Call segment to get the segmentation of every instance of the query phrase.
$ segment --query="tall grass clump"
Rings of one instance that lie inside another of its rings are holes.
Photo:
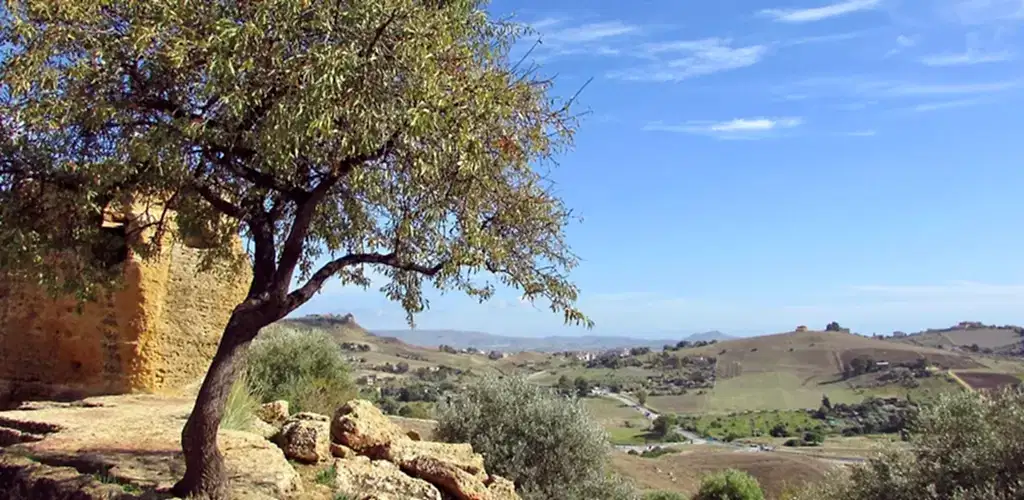
[[[636,497],[631,485],[611,473],[609,465],[611,448],[605,432],[592,420],[587,411],[578,400],[558,395],[549,389],[530,384],[520,377],[497,377],[489,375],[439,404],[435,412],[439,422],[434,437],[441,441],[472,444],[474,450],[484,455],[487,470],[512,480],[523,500],[545,500],[555,498],[567,500],[626,500]]]
[[[296,331],[285,329],[266,330],[252,345],[248,357],[246,373],[252,388],[264,401],[288,400],[292,412],[312,412],[330,415],[341,405],[355,397],[357,390],[351,379],[350,369],[334,339],[327,333],[315,331]]]
[[[261,403],[259,395],[252,389],[247,372],[243,371],[237,378],[230,391],[225,408],[224,416],[221,422],[221,428],[244,431],[251,430],[256,412]]]

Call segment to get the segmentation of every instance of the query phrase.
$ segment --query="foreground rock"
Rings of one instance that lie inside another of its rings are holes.
[[[154,396],[132,395],[91,398],[79,403],[35,403],[14,411],[0,412],[0,428],[9,430],[4,435],[21,437],[3,449],[0,462],[0,497],[19,499],[87,500],[113,498],[168,498],[165,493],[184,472],[184,461],[180,452],[180,432],[193,404],[191,399],[171,399]],[[280,449],[256,434],[222,429],[218,437],[219,447],[224,454],[233,498],[262,500],[294,498],[300,489],[299,477]],[[114,490],[118,495],[107,495]]]
[[[483,458],[467,444],[451,444],[417,440],[418,435],[411,436],[382,413],[372,403],[362,400],[353,400],[340,407],[330,421],[330,438],[329,452],[338,457],[333,464],[336,477],[335,492],[364,500],[438,500],[442,498],[452,498],[460,500],[519,500],[513,484],[502,477],[487,474]]]
[[[313,413],[299,413],[285,421],[275,439],[286,457],[297,460],[304,463],[311,464],[330,459],[332,455],[330,437],[330,422],[328,417]]]

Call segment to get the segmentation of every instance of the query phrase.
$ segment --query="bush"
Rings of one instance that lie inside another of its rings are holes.
[[[399,415],[403,417],[421,419],[431,419],[433,416],[431,405],[421,402],[413,402],[402,406],[398,412]]]
[[[314,412],[330,415],[340,406],[354,397],[357,391],[351,380],[349,368],[343,357],[341,350],[328,334],[321,332],[298,332],[286,330],[272,330],[262,334],[251,346],[246,369],[252,388],[261,396],[262,401],[285,400],[289,402],[293,412]]]
[[[778,423],[773,426],[769,432],[769,434],[773,437],[779,438],[788,437],[791,435],[788,428],[784,423]]]
[[[477,383],[449,397],[435,409],[439,422],[434,434],[439,441],[471,444],[474,450],[484,455],[488,471],[511,479],[524,500],[544,500],[555,498],[570,500],[631,498],[631,486],[608,473],[610,447],[605,432],[592,421],[587,411],[578,400],[565,398],[548,389],[528,383],[523,378],[486,376]]]
[[[911,427],[909,450],[892,448],[883,450],[878,456],[853,469],[849,475],[836,475],[808,488],[794,498],[801,500],[814,500],[822,498],[833,500],[1019,500],[1024,497],[1024,393],[1018,388],[1006,388],[1001,391],[983,394],[968,392],[942,395],[935,403],[923,407]]]
[[[698,492],[692,500],[764,500],[764,495],[757,480],[745,472],[733,469],[730,469],[704,477]]]
[[[665,491],[655,491],[646,493],[642,498],[642,500],[686,500],[686,496],[682,493]]]

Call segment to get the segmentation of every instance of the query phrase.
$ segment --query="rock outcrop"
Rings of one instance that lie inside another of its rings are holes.
[[[288,457],[308,463],[329,464],[336,477],[334,486],[335,492],[364,500],[436,500],[453,498],[459,500],[519,500],[513,484],[504,478],[487,474],[483,458],[468,444],[452,444],[417,440],[393,422],[371,403],[364,400],[352,400],[338,409],[333,418],[312,414],[300,414],[287,418],[276,439]],[[271,421],[276,420],[261,411],[261,418]]]
[[[76,403],[30,403],[15,411],[0,412],[0,427],[9,436],[18,436],[18,442],[8,442],[0,453],[0,497],[13,499],[92,500],[115,498],[168,498],[165,493],[184,472],[184,461],[180,449],[181,428],[193,406],[193,400],[143,395],[92,397]],[[255,434],[222,429],[217,438],[230,479],[231,498],[261,500],[298,498],[302,488],[299,476],[277,446]]]

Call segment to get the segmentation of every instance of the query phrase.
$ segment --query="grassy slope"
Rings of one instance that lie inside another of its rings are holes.
[[[931,332],[895,340],[893,342],[930,347],[937,347],[941,346],[946,348],[967,346],[975,344],[982,348],[990,348],[995,349],[1020,343],[1023,339],[1015,331],[1007,329],[986,329],[955,330],[949,331]]]
[[[970,355],[904,343],[892,342],[839,332],[793,332],[724,342],[702,348],[683,350],[679,354],[714,356],[718,358],[717,380],[715,388],[702,395],[695,391],[681,396],[658,396],[650,398],[650,406],[658,410],[671,412],[694,413],[708,412],[717,413],[752,410],[778,410],[798,408],[817,408],[824,393],[834,402],[859,402],[867,395],[904,395],[908,390],[898,387],[856,390],[840,380],[842,366],[856,356],[867,355],[879,360],[895,362],[910,361],[923,357],[941,366],[964,369],[985,367]],[[936,382],[928,381],[929,389],[940,391],[954,388],[940,377]]]

